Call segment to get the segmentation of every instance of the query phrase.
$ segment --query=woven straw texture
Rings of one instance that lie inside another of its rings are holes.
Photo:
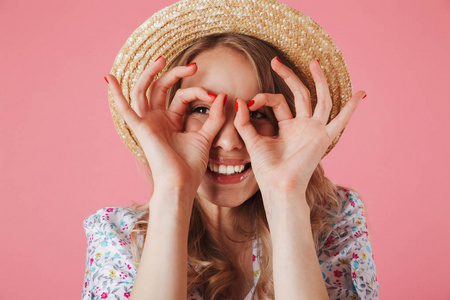
[[[306,75],[311,92],[312,107],[315,108],[316,94],[314,81],[309,69],[309,62],[314,59],[318,59],[327,79],[333,104],[328,123],[332,120],[339,112],[352,95],[352,89],[350,76],[346,64],[340,51],[325,31],[308,16],[286,5],[274,0],[182,0],[157,12],[134,31],[120,51],[115,60],[110,73],[116,77],[120,84],[125,97],[130,104],[130,92],[145,68],[161,55],[167,60],[167,67],[184,50],[200,38],[211,34],[227,32],[238,33],[253,36],[270,43],[277,48]],[[109,103],[114,123],[119,135],[133,154],[143,163],[147,164],[145,156],[136,137],[120,115],[116,110],[113,95],[109,89]],[[337,143],[344,130],[342,130],[329,147],[323,157],[325,157]]]

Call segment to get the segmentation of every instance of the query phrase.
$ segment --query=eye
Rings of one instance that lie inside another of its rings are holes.
[[[201,114],[209,114],[210,109],[208,107],[202,106],[196,106],[194,107],[190,110],[191,115],[192,114],[196,114],[194,113]]]
[[[249,111],[250,118],[257,119],[266,119],[267,117],[265,113],[261,111],[257,111],[259,110],[255,111]]]

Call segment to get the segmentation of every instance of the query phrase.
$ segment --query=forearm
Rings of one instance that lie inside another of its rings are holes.
[[[275,295],[275,299],[329,299],[315,249],[310,222],[310,211],[303,194],[303,198],[297,194],[288,196],[277,193],[268,197],[273,197],[269,203],[273,203],[268,214],[268,220],[272,239],[273,251],[273,271]]]
[[[160,195],[154,195],[150,202],[150,214],[147,235],[142,254],[138,271],[132,292],[131,299],[135,300],[162,299],[185,299],[187,288],[187,245],[189,224],[192,207],[192,200],[188,199],[182,199],[183,195],[170,193],[170,194],[165,193]]]

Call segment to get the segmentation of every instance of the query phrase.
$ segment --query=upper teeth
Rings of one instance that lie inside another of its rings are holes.
[[[209,163],[208,167],[210,171],[217,173],[229,175],[231,174],[240,173],[244,170],[245,166],[246,165],[221,165],[210,163]]]

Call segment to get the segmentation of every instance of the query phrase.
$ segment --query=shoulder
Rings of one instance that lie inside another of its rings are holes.
[[[103,230],[108,231],[114,231],[119,234],[129,233],[140,216],[141,216],[142,212],[138,212],[132,207],[112,207],[108,206],[110,207],[105,207],[98,210],[84,219],[83,224],[86,233],[94,231]]]
[[[359,195],[356,191],[346,188],[338,186],[338,194],[339,198],[338,202],[334,202],[326,206],[328,213],[327,223],[330,225],[330,228],[321,238],[319,249],[326,248],[332,246],[336,246],[337,242],[348,242],[353,237],[357,238],[364,234],[368,235],[364,204]]]
[[[352,208],[357,210],[361,208],[364,208],[363,203],[363,202],[360,198],[359,194],[356,191],[340,187],[339,186],[338,190],[339,192],[342,196],[342,200],[343,208],[350,209]]]
[[[338,187],[338,193],[341,199],[339,207],[331,208],[335,216],[336,216],[335,223],[333,223],[333,229],[336,229],[340,224],[347,223],[349,220],[357,218],[365,218],[365,207],[363,202],[357,192],[343,187]]]
[[[137,271],[134,261],[133,250],[131,242],[131,232],[135,223],[139,218],[141,213],[131,207],[127,208],[121,207],[106,207],[98,210],[87,217],[83,223],[87,239],[87,246],[85,280],[82,297],[85,299],[113,298],[122,299],[129,298]],[[139,236],[138,246],[140,250],[142,247],[142,239]]]
[[[335,299],[342,297],[346,299],[351,295],[356,296],[361,299],[378,299],[379,288],[375,265],[374,258],[365,216],[365,207],[357,192],[340,187],[339,192],[341,196],[341,208],[335,211],[337,214],[335,221],[332,226],[333,228],[319,252],[319,261],[330,298]]]

